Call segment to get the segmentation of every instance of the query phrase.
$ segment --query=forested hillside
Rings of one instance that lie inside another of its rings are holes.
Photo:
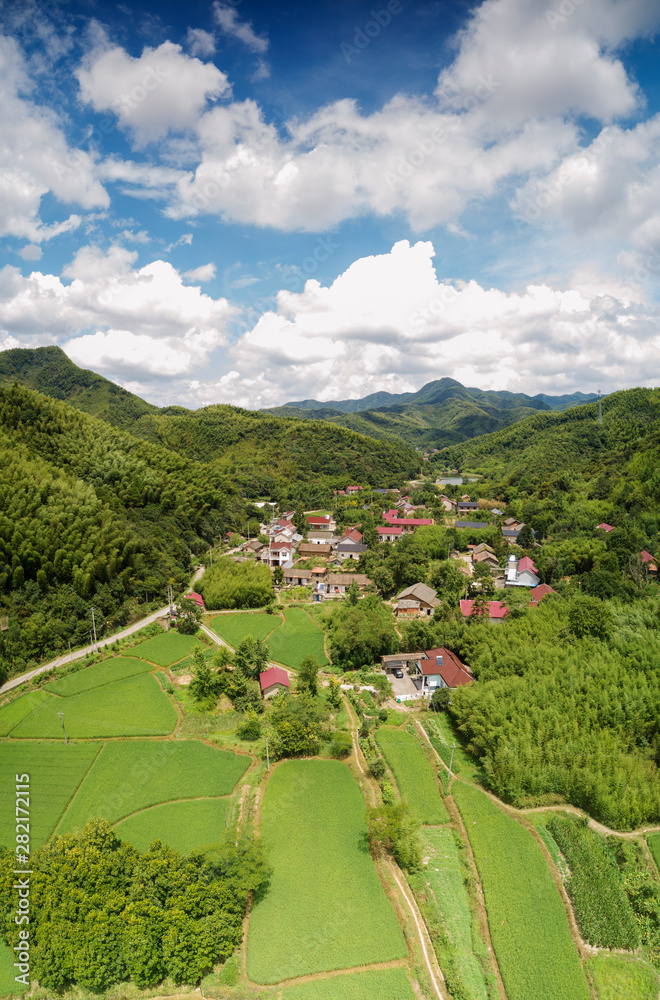
[[[396,486],[419,471],[419,460],[410,447],[397,440],[376,442],[319,421],[308,422],[301,419],[279,419],[270,415],[227,405],[216,405],[194,411],[175,406],[159,409],[95,373],[78,369],[58,347],[0,352],[0,385],[15,380],[125,430],[140,439],[157,444],[198,462],[213,463],[249,498],[268,496],[294,506],[324,503],[330,488],[343,487],[348,482],[367,482],[375,485]]]
[[[145,443],[96,419],[21,386],[15,385],[0,389],[0,446],[4,459],[0,472],[0,589],[2,614],[9,614],[9,630],[0,634],[0,672],[18,672],[32,658],[64,650],[68,641],[79,644],[87,640],[93,603],[99,620],[120,624],[147,594],[164,599],[169,580],[184,586],[189,572],[191,552],[200,552],[225,529],[240,523],[244,504],[227,478],[217,468],[186,460],[163,448]]]

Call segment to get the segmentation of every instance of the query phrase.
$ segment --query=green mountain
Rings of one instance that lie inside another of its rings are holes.
[[[311,399],[288,403],[284,406],[264,411],[281,416],[303,416],[314,419],[321,419],[375,438],[397,437],[418,448],[440,448],[509,426],[538,411],[561,410],[590,401],[596,396],[579,393],[557,397],[542,395],[531,397],[521,393],[487,391],[465,387],[455,380],[446,378],[425,384],[418,392],[397,394],[382,392],[369,395],[361,399],[321,402]]]
[[[301,411],[293,418],[281,419],[271,414],[225,405],[210,406],[194,411],[175,406],[159,409],[97,374],[77,368],[60,348],[50,347],[31,350],[14,349],[0,353],[0,386],[14,381],[59,400],[142,439],[199,462],[212,463],[249,497],[271,496],[275,500],[307,506],[327,500],[327,489],[354,481],[394,487],[417,472],[420,464],[411,448],[398,441],[368,442],[350,431],[318,421],[303,421]]]

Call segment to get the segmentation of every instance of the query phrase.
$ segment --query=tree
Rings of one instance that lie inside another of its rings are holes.
[[[434,711],[438,712],[447,710],[451,700],[451,690],[447,687],[442,687],[435,690],[430,700],[429,707]]]
[[[341,702],[342,694],[340,681],[335,676],[330,676],[329,685],[327,695],[327,699],[329,703],[334,709],[339,709]]]
[[[298,672],[298,691],[306,691],[313,696],[317,696],[318,684],[317,678],[320,666],[315,657],[311,655],[307,655],[303,659],[300,664]]]
[[[212,672],[203,656],[201,649],[195,649],[193,653],[193,677],[190,683],[189,690],[195,701],[215,704],[219,692],[219,688],[217,675]]]
[[[284,576],[282,568],[278,566],[273,569],[273,581],[276,585],[280,586],[284,580]]]
[[[266,669],[269,655],[269,648],[263,640],[248,635],[241,642],[235,651],[235,664],[237,669],[246,677],[254,680],[258,679],[260,673]]]
[[[360,595],[360,591],[357,583],[353,580],[349,585],[346,591],[346,599],[349,604],[353,605],[357,605]]]
[[[612,624],[612,616],[608,607],[600,599],[584,595],[577,598],[573,601],[569,611],[569,622],[571,630],[579,639],[588,635],[600,638],[606,638],[609,634]]]
[[[406,814],[403,804],[397,802],[369,808],[367,818],[367,834],[371,851],[375,854],[384,849],[393,855],[402,868],[413,872],[421,866],[421,846],[418,834],[419,824]]]
[[[535,538],[533,530],[529,524],[525,524],[518,534],[517,541],[518,546],[524,549],[528,549],[534,544]]]

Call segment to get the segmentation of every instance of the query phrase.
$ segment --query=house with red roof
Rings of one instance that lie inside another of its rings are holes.
[[[270,545],[263,548],[259,555],[260,560],[265,563],[272,569],[278,567],[283,567],[292,564],[292,559],[293,547],[291,541],[271,541]]]
[[[336,549],[337,557],[343,561],[347,559],[357,560],[361,554],[367,551],[367,546],[363,541],[363,535],[355,528],[351,528],[346,531],[339,541]]]
[[[327,515],[308,515],[306,519],[309,528],[316,530],[326,530],[332,533],[336,528],[336,520],[329,514]]]
[[[658,573],[658,560],[646,550],[642,550],[640,556],[645,569],[652,577],[657,577]]]
[[[508,613],[508,609],[503,602],[496,601],[492,601],[487,603],[487,614],[493,624],[499,624],[505,618]],[[472,600],[464,599],[459,602],[460,610],[465,619],[472,617],[475,602]],[[478,616],[481,617],[482,612],[477,612]]]
[[[452,689],[466,685],[474,680],[471,670],[460,661],[456,655],[445,647],[440,647],[426,652],[415,665],[415,674],[421,681],[421,691],[430,693],[437,689],[446,687]]]
[[[402,535],[404,530],[400,527],[394,527],[390,525],[386,527],[383,526],[375,528],[380,541],[395,543]]]
[[[277,666],[273,666],[259,674],[259,680],[263,699],[277,695],[282,691],[290,691],[290,681],[288,673],[282,668]]]
[[[548,584],[540,584],[530,590],[530,606],[536,606],[548,595],[557,593]]]
[[[203,611],[205,610],[204,602],[202,596],[195,592],[191,592],[184,595],[184,599],[193,600],[198,607]]]
[[[603,522],[596,526],[596,528],[604,531],[608,533],[613,530],[614,530],[614,526],[612,526],[604,522]]]
[[[404,533],[411,533],[418,527],[432,525],[434,519],[416,518],[402,518],[398,516],[399,511],[391,510],[382,514],[384,520],[391,526],[396,527],[401,527]]]
[[[540,582],[537,569],[533,561],[530,557],[523,557],[519,561],[515,555],[510,555],[508,561],[505,574],[505,587],[536,587]]]

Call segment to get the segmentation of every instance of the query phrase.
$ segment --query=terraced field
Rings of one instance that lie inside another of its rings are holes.
[[[365,806],[362,792],[343,762],[318,760],[296,760],[276,766],[266,788],[261,817],[261,833],[273,870],[269,893],[254,906],[250,920],[247,957],[247,974],[254,983],[272,984],[305,975],[403,958],[407,950],[397,919],[381,885],[365,842]]]
[[[313,655],[322,667],[327,665],[328,661],[324,649],[324,635],[322,631],[302,608],[286,608],[284,612],[285,622],[268,639],[271,659],[290,667],[297,670],[306,655]]]
[[[154,669],[153,664],[149,663],[142,659],[131,657],[116,657],[69,674],[60,679],[51,682],[45,685],[46,690],[62,697],[70,697],[142,673],[147,673]]]
[[[227,642],[231,647],[236,648],[244,638],[250,635],[255,639],[265,640],[271,632],[282,624],[282,617],[278,614],[269,615],[262,613],[225,613],[213,616],[209,623],[210,629]]]
[[[177,719],[176,710],[164,694],[155,678],[147,674],[139,674],[65,698],[59,698],[51,694],[10,731],[12,738],[29,739],[65,739],[58,712],[63,711],[67,736],[72,739],[130,736],[144,736],[167,735],[174,729]]]
[[[464,821],[478,868],[483,868],[483,887],[491,935],[505,987],[509,1000],[590,1000],[590,994],[575,945],[572,939],[564,906],[541,850],[531,833],[496,805],[482,792],[471,786],[457,782],[453,787],[453,794]]]
[[[376,731],[376,741],[380,747],[389,766],[394,774],[403,801],[410,815],[424,825],[435,825],[449,822],[449,817],[438,787],[434,769],[424,753],[416,736],[402,729],[383,727]]]
[[[219,843],[226,837],[225,812],[231,817],[232,802],[228,797],[187,801],[168,802],[145,809],[116,824],[115,829],[120,838],[129,842],[140,851],[145,851],[155,840],[159,839],[181,853],[188,854],[193,850]]]
[[[169,667],[191,653],[196,646],[203,646],[194,636],[184,635],[174,631],[170,631],[151,638],[132,648],[131,654],[145,660],[162,667]]]
[[[403,969],[395,968],[383,970],[363,972],[331,977],[287,988],[277,995],[277,1000],[415,1000],[415,995]]]
[[[106,743],[58,826],[57,833],[81,829],[91,817],[101,816],[114,823],[148,807],[181,799],[218,798],[230,795],[249,765],[250,758],[208,746],[198,741],[121,741]],[[146,830],[144,818],[139,823]]]

